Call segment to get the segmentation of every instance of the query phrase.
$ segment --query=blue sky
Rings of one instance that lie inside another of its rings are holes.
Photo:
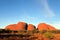
[[[40,23],[44,22],[48,24],[53,25],[55,28],[60,29],[60,0],[0,0],[0,28],[4,28],[6,26],[10,24],[12,24],[16,23],[20,21],[25,22],[29,24],[30,23],[35,25],[36,26]]]

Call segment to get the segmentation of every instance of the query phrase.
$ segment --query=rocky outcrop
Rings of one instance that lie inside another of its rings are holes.
[[[29,24],[27,30],[33,30],[37,28],[32,24]]]
[[[13,24],[6,26],[5,30],[6,29],[15,30],[26,30],[27,28],[27,23],[23,22],[18,22],[17,24]]]
[[[18,30],[16,29],[17,25],[15,24],[11,24],[7,26],[6,25],[5,29],[14,30]]]
[[[44,23],[40,23],[37,28],[39,30],[56,30],[54,27],[48,24]]]
[[[15,30],[32,30],[36,29],[36,27],[32,24],[28,24],[24,22],[18,22],[17,24],[13,24],[6,26],[5,30],[6,29]],[[44,23],[40,23],[37,28],[38,30],[56,30],[54,27],[48,24]]]
[[[22,30],[27,30],[27,25],[28,27],[27,23],[23,22],[18,22],[17,25],[17,29]]]

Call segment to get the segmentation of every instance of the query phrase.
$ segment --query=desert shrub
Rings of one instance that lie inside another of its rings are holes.
[[[32,33],[39,33],[39,31],[35,29],[36,30],[32,30]]]
[[[50,32],[46,32],[45,34],[44,32],[44,36],[50,39],[50,40],[54,38],[54,34]]]
[[[52,31],[48,31],[52,33],[59,34],[60,32],[60,30],[50,30]]]
[[[19,32],[15,30],[14,33],[18,33]]]
[[[24,34],[28,32],[25,30],[20,30],[16,33],[20,34]]]
[[[56,33],[60,33],[60,30],[56,30]]]
[[[12,31],[8,29],[4,31],[6,32],[4,33],[11,33]]]
[[[43,34],[47,32],[47,30],[44,30],[40,31],[41,34]]]
[[[27,34],[32,34],[32,31],[31,30],[27,30]]]
[[[1,33],[5,33],[6,30],[5,29],[1,29],[0,32]]]
[[[0,33],[10,33],[11,31],[10,30],[0,29]]]

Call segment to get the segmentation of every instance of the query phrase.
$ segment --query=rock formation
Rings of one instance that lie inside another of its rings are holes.
[[[37,28],[39,30],[56,30],[54,27],[45,23],[40,23]]]
[[[26,30],[27,28],[27,23],[23,22],[19,22],[16,24],[12,24],[7,26],[5,29],[16,30]]]
[[[32,30],[36,29],[36,27],[32,24],[28,24],[24,22],[18,22],[17,24],[13,24],[6,26],[5,30],[6,29],[15,30]],[[56,30],[54,27],[45,23],[40,23],[37,28],[38,30]]]
[[[18,22],[17,27],[17,29],[22,30],[27,30],[27,23],[23,22]]]
[[[37,28],[32,24],[29,24],[27,30],[33,30]]]
[[[18,30],[16,29],[17,25],[15,24],[11,24],[5,27],[7,28],[4,29],[14,30]]]

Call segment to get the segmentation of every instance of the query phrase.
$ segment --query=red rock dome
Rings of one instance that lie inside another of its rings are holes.
[[[19,30],[27,30],[27,23],[23,22],[18,22],[17,27],[18,25],[17,30],[19,27]]]
[[[30,24],[29,23],[27,30],[33,30],[37,28],[33,25],[31,24]]]
[[[16,24],[14,24],[6,26],[5,30],[6,29],[15,30],[26,30],[27,28],[27,23],[23,22],[19,22]]]
[[[5,27],[7,28],[4,29],[16,30],[18,29],[16,29],[17,25],[16,24],[12,24]]]
[[[39,24],[37,29],[40,30],[56,30],[54,27],[45,23],[41,23]]]

